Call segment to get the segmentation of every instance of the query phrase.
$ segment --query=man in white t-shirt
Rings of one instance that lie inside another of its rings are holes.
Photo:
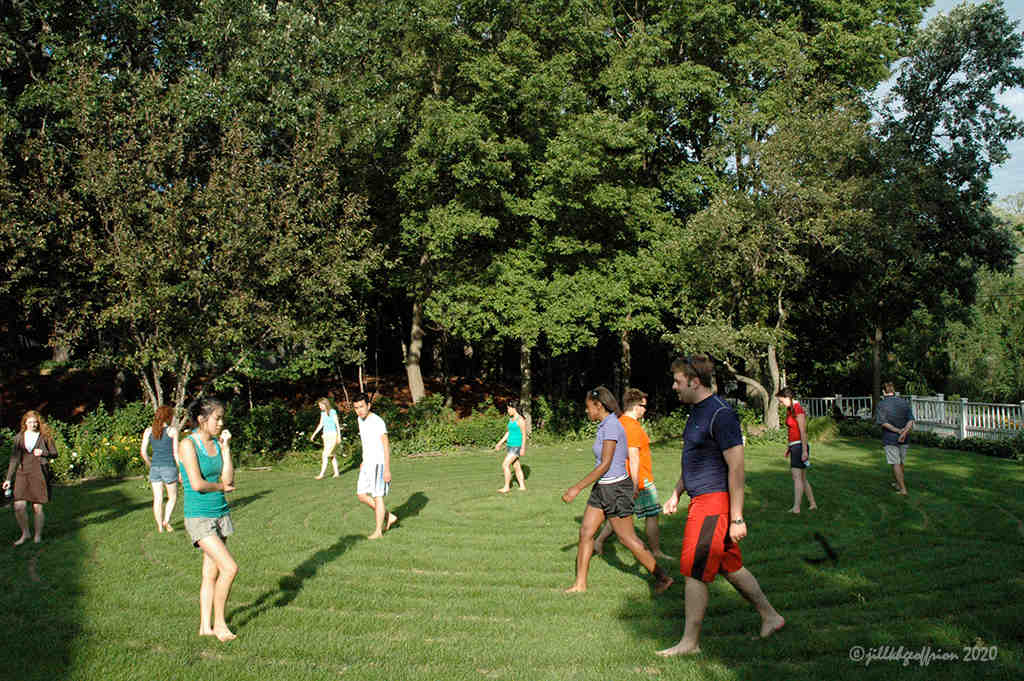
[[[359,393],[354,398],[352,404],[356,412],[362,447],[362,458],[357,487],[357,499],[374,510],[376,523],[375,530],[367,539],[379,539],[384,532],[391,528],[398,519],[396,515],[387,511],[383,498],[389,493],[391,479],[390,462],[390,445],[385,423],[378,415],[371,413],[369,400],[365,393]]]

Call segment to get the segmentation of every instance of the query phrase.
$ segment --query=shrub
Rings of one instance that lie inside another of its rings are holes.
[[[491,407],[479,412],[475,412],[466,417],[455,421],[453,435],[456,444],[462,446],[477,446],[484,447],[491,446],[500,439],[506,430],[508,420],[507,415],[500,412],[496,408]]]
[[[922,446],[969,452],[995,457],[1024,461],[1024,434],[1018,434],[1013,437],[994,440],[975,438],[960,439],[952,436],[945,436],[925,431],[914,431],[911,435],[911,443]],[[841,435],[851,438],[881,440],[881,428],[869,421],[851,419],[838,422],[838,430]]]
[[[810,419],[807,423],[807,431],[808,441],[818,443],[830,442],[835,439],[839,432],[836,422],[830,417],[825,416]]]
[[[275,400],[267,405],[255,405],[232,431],[233,435],[236,431],[242,436],[240,442],[234,445],[241,455],[247,455],[261,461],[278,460],[291,448],[296,430],[294,417],[283,402]]]
[[[648,433],[652,441],[656,441],[670,439],[677,439],[682,437],[690,411],[690,407],[678,407],[676,410],[658,418],[651,419],[646,422]]]

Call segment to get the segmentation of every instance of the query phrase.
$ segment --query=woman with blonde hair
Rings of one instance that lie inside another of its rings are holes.
[[[174,409],[166,405],[161,405],[156,411],[152,425],[146,428],[143,434],[140,450],[140,455],[149,470],[149,478],[153,493],[153,512],[158,532],[174,532],[170,518],[177,500],[178,470],[178,434],[176,429],[170,424],[174,416]],[[167,500],[166,506],[163,505],[164,490],[166,490]],[[152,448],[152,458],[146,455]]]
[[[327,397],[323,397],[316,401],[321,412],[319,423],[310,440],[314,441],[317,433],[322,431],[323,448],[321,469],[315,479],[319,480],[324,477],[329,457],[333,466],[333,477],[340,477],[336,454],[333,453],[340,440],[340,426],[338,414]]]
[[[22,416],[19,433],[14,439],[8,470],[2,487],[5,491],[13,487],[14,511],[21,533],[19,539],[14,542],[14,547],[23,544],[30,537],[27,513],[27,503],[32,502],[34,513],[34,543],[42,542],[42,531],[45,519],[43,504],[50,502],[50,478],[49,461],[58,455],[50,429],[38,411],[28,411]]]

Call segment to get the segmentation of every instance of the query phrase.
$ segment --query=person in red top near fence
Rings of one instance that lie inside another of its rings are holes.
[[[794,392],[788,387],[778,391],[776,397],[780,404],[787,408],[786,421],[788,432],[788,447],[782,456],[789,457],[793,482],[794,502],[790,512],[796,514],[801,513],[802,497],[806,494],[810,510],[817,510],[817,506],[812,488],[806,477],[807,470],[810,466],[810,452],[806,424],[806,414],[801,404],[795,398]]]

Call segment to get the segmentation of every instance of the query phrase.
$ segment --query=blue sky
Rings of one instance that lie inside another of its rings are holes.
[[[998,197],[1004,197],[1024,191],[1024,139],[1019,139],[1009,145],[1011,157],[1003,165],[995,168],[989,189]],[[1013,111],[1018,118],[1024,120],[1024,89],[1013,89],[999,95],[999,101]],[[1024,0],[1002,0],[1010,19],[1018,22],[1017,31],[1024,30]],[[940,13],[946,13],[955,6],[962,4],[963,0],[936,0],[933,6],[926,12],[925,21]]]

